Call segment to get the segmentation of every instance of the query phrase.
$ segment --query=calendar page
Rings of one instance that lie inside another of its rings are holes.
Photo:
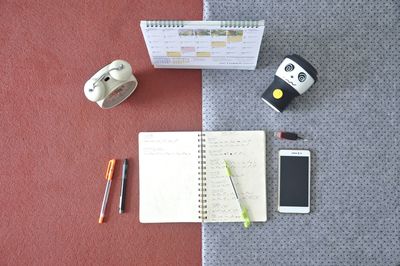
[[[153,65],[158,68],[196,68],[205,69],[209,68],[224,69],[248,69],[253,70],[256,66],[262,38],[264,30],[264,21],[141,21],[141,27],[150,57]]]

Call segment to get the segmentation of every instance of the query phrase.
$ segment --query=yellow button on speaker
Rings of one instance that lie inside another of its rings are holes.
[[[283,91],[280,89],[275,89],[273,92],[273,96],[275,99],[279,99],[283,97]]]

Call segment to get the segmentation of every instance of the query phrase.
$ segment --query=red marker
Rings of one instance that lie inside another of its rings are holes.
[[[281,139],[292,140],[301,140],[306,141],[308,140],[301,138],[303,137],[299,137],[296,133],[289,132],[285,132],[279,131],[274,134],[277,138]]]

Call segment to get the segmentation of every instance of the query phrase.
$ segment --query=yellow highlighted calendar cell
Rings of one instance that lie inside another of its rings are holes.
[[[212,47],[215,48],[226,47],[226,42],[224,41],[212,41],[211,44]]]
[[[167,51],[167,56],[170,57],[179,57],[181,56],[181,52],[177,51]]]
[[[197,57],[210,57],[211,55],[211,53],[209,52],[198,52],[196,53]]]
[[[241,42],[243,39],[243,30],[228,30],[227,33],[227,41],[231,43],[237,42]]]
[[[231,43],[242,42],[243,38],[243,36],[228,36],[227,39],[228,43]]]

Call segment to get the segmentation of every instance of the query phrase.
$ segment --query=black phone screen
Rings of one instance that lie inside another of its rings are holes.
[[[308,205],[309,171],[309,157],[281,156],[280,157],[280,206],[290,206],[307,207]]]

